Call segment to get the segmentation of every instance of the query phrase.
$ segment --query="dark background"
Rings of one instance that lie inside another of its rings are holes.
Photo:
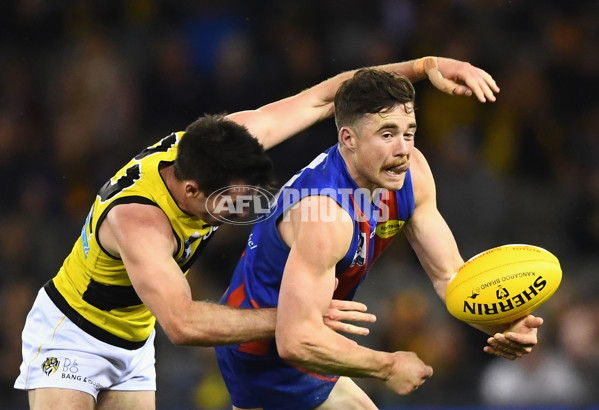
[[[538,312],[545,318],[536,352],[517,362],[493,359],[482,352],[486,336],[449,317],[405,240],[399,239],[375,267],[358,295],[379,318],[370,335],[359,342],[380,349],[412,350],[435,368],[435,376],[410,397],[395,396],[378,381],[358,380],[380,407],[536,406],[563,405],[586,407],[599,404],[599,297],[599,102],[596,97],[599,80],[599,5],[597,1],[385,0],[252,1],[232,0],[207,1],[125,0],[121,1],[25,0],[1,2],[0,8],[0,356],[0,407],[26,407],[26,393],[11,389],[20,363],[20,331],[38,288],[55,274],[77,237],[97,189],[135,153],[173,131],[179,131],[202,114],[252,109],[295,93],[344,70],[435,54],[468,61],[490,72],[502,88],[496,103],[479,104],[474,98],[444,96],[425,81],[417,84],[418,147],[425,153],[436,176],[439,208],[453,229],[464,259],[494,246],[510,243],[532,243],[552,251],[561,260],[564,278],[556,295]],[[160,330],[157,340],[158,408],[226,408],[230,406],[210,349],[175,347]],[[224,226],[188,277],[197,299],[219,300],[249,233],[246,227]],[[281,184],[323,149],[337,142],[334,124],[330,119],[271,150]]]

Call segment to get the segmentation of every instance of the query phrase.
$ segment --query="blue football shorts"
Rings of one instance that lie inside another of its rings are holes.
[[[299,369],[275,355],[259,356],[253,355],[238,351],[236,346],[220,346],[215,348],[220,369],[233,404],[241,408],[253,408],[260,407],[264,409],[293,410],[312,409],[326,400],[338,379],[338,376],[327,376]]]

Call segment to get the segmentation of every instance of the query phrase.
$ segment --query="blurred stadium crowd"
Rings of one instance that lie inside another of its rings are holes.
[[[381,407],[495,405],[588,407],[599,404],[599,170],[599,5],[597,1],[451,0],[266,0],[211,0],[191,1],[141,0],[105,1],[79,0],[11,0],[0,4],[0,358],[0,395],[5,408],[26,407],[26,394],[11,389],[20,363],[20,331],[37,289],[54,275],[75,240],[97,189],[134,154],[171,132],[182,130],[199,115],[251,109],[297,92],[343,70],[434,54],[469,61],[491,73],[502,88],[496,103],[481,104],[472,99],[444,96],[427,82],[417,83],[418,146],[428,157],[437,181],[439,207],[453,230],[465,260],[483,250],[506,243],[529,243],[544,247],[559,256],[565,276],[559,291],[538,313],[545,318],[537,351],[520,361],[496,360],[482,353],[486,336],[451,318],[435,294],[407,243],[401,238],[376,265],[358,296],[379,319],[361,343],[382,349],[413,350],[436,370],[433,378],[409,397],[394,396],[379,381],[359,381]],[[228,408],[229,404],[211,349],[174,347],[160,331],[157,340],[158,408]],[[219,300],[247,237],[247,228],[225,225],[188,276],[197,299]],[[333,121],[325,121],[271,151],[281,183],[337,139]]]

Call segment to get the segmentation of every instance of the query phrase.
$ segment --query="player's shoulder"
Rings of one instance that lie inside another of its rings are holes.
[[[132,202],[119,204],[111,208],[106,215],[106,220],[109,225],[117,226],[123,228],[131,228],[135,226],[144,226],[146,227],[153,226],[158,229],[171,229],[168,218],[164,211],[158,206],[154,204]]]
[[[333,222],[336,224],[342,224],[351,223],[348,212],[337,200],[329,195],[319,194],[321,195],[308,195],[301,199],[296,207],[291,208],[290,212],[300,218],[300,222]]]
[[[432,179],[432,172],[428,162],[424,154],[418,149],[414,147],[410,157],[410,171],[412,175],[412,179],[418,181],[422,179]]]
[[[115,206],[108,210],[105,217],[100,223],[98,227],[98,240],[109,253],[117,257],[120,257],[120,249],[126,244],[130,247],[151,242],[161,242],[172,237],[172,229],[168,219],[165,214],[159,207],[148,204],[136,203],[122,203]]]
[[[297,205],[289,210],[289,219],[297,228],[302,227],[301,229],[305,232],[309,230],[315,233],[324,234],[337,237],[350,236],[353,231],[353,221],[347,210],[342,207],[335,199],[327,195],[310,195],[301,199]]]
[[[436,194],[435,191],[435,184],[432,172],[428,162],[422,152],[415,147],[411,154],[410,163],[410,171],[412,183],[412,187],[414,195],[414,199],[417,205],[422,202],[426,202],[429,198],[434,200]]]

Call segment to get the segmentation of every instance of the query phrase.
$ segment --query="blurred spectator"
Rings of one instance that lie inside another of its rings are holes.
[[[494,360],[482,373],[480,386],[483,402],[489,405],[498,406],[577,406],[588,403],[589,389],[589,380],[585,379],[575,368],[569,359],[561,353],[540,344],[538,350],[516,362]]]

